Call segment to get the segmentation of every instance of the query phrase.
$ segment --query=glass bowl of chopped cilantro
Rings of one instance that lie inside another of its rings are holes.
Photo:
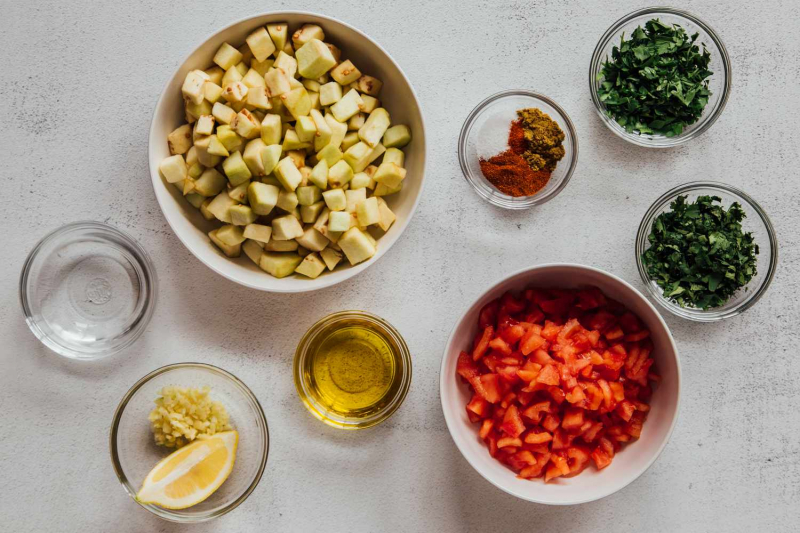
[[[778,257],[778,246],[775,231],[767,215],[757,202],[742,191],[728,185],[716,182],[692,182],[675,188],[662,195],[649,209],[640,224],[636,238],[636,257],[639,272],[652,297],[663,307],[674,314],[694,321],[711,322],[738,315],[755,304],[766,291],[774,275]]]
[[[712,28],[694,15],[678,9],[655,7],[636,11],[617,21],[601,38],[592,57],[589,77],[592,99],[602,120],[615,134],[632,143],[643,147],[668,148],[683,144],[707,131],[722,113],[731,91],[731,63],[724,44]]]

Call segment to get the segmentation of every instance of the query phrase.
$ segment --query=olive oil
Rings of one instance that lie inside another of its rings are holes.
[[[377,333],[364,327],[352,326],[335,331],[323,340],[311,362],[312,386],[321,403],[333,411],[345,416],[351,416],[359,411],[370,408],[380,401],[390,388],[394,372],[393,355],[390,345]]]
[[[301,341],[296,354],[294,369],[296,386],[300,397],[312,413],[327,424],[350,429],[370,427],[389,417],[401,404],[409,387],[411,375],[411,362],[407,347],[397,331],[380,318],[360,311],[347,311],[328,316],[313,326]]]

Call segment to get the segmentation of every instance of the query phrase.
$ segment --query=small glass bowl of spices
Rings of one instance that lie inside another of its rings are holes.
[[[721,114],[731,92],[731,63],[723,42],[710,26],[695,16],[682,10],[662,7],[650,7],[630,13],[613,24],[600,39],[592,56],[589,75],[591,97],[601,119],[612,132],[627,141],[643,147],[666,148],[677,146],[697,137],[709,129]]]
[[[642,279],[652,298],[665,309],[680,317],[699,322],[712,322],[738,315],[754,305],[767,290],[774,275],[778,258],[778,245],[775,231],[768,216],[755,200],[737,188],[719,182],[691,182],[672,189],[657,199],[644,216],[637,233],[635,247],[637,265]]]
[[[383,319],[362,311],[343,311],[325,317],[312,326],[299,343],[294,360],[294,379],[298,394],[309,411],[318,419],[331,426],[344,429],[362,429],[374,426],[389,418],[400,407],[406,396],[411,382],[411,357],[407,345],[396,329]]]
[[[538,93],[522,90],[509,90],[491,96],[479,104],[466,119],[459,138],[459,162],[466,179],[481,197],[496,206],[508,209],[524,209],[550,201],[566,186],[574,171],[578,156],[578,144],[575,128],[565,111],[551,99]]]

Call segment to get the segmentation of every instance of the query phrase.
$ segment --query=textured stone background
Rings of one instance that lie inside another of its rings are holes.
[[[793,0],[681,2],[709,22],[725,40],[733,61],[734,89],[724,114],[710,132],[686,147],[658,152],[632,147],[610,134],[595,115],[586,84],[588,61],[598,38],[614,20],[648,2],[561,1],[357,2],[160,2],[51,2],[0,0],[0,124],[0,183],[2,187],[0,278],[0,421],[0,513],[5,531],[229,532],[262,531],[540,531],[796,531],[800,513],[800,444],[798,328],[798,117],[800,94],[800,10]],[[661,192],[680,183],[701,178],[724,181],[750,192],[771,216],[780,240],[780,266],[768,295],[745,315],[711,326],[666,317],[682,354],[684,385],[681,417],[671,442],[657,463],[635,483],[605,500],[570,508],[546,507],[519,501],[487,484],[461,457],[445,428],[438,396],[438,367],[446,338],[455,318],[484,287],[503,274],[530,264],[555,261],[581,262],[609,270],[641,288],[632,254],[635,230],[646,208]],[[301,298],[252,292],[214,274],[188,253],[169,229],[155,201],[146,165],[146,145],[150,115],[163,85],[185,55],[210,32],[248,14],[281,9],[306,9],[337,16],[367,32],[390,52],[410,77],[424,106],[430,142],[427,191],[407,232],[385,257],[356,279]],[[136,506],[118,485],[107,451],[107,434],[113,411],[123,392],[141,376],[163,364],[192,360],[210,362],[244,377],[264,405],[273,439],[267,472],[254,494],[236,511],[210,524],[188,528],[162,522]],[[158,306],[147,332],[132,349],[100,364],[73,364],[46,351],[26,329],[17,299],[18,275],[26,254],[41,236],[64,223],[84,219],[104,220],[133,234],[152,254],[161,282]],[[464,117],[485,96],[506,88],[532,88],[554,97],[570,114],[579,131],[580,165],[569,187],[555,200],[531,212],[511,213],[492,208],[470,190],[456,163],[456,139]],[[292,353],[301,334],[320,316],[345,308],[367,309],[386,317],[405,335],[414,355],[414,381],[407,401],[391,422],[367,432],[347,433],[328,428],[310,417],[297,399],[291,378]]]

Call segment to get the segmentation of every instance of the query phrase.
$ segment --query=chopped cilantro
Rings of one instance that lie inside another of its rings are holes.
[[[684,307],[706,309],[723,305],[736,291],[747,284],[756,274],[756,256],[759,252],[758,245],[754,243],[752,234],[743,232],[741,222],[746,216],[740,205],[734,202],[727,211],[720,204],[722,198],[715,196],[699,196],[694,203],[686,203],[686,196],[678,196],[670,205],[671,210],[661,214],[654,220],[648,239],[651,245],[641,256],[648,275],[662,288],[664,296]]]
[[[601,83],[598,89],[598,97],[605,106],[607,114],[614,119],[630,133],[635,132],[642,134],[660,134],[670,137],[681,134],[685,127],[697,121],[708,102],[711,92],[708,87],[710,54],[703,43],[702,53],[696,43],[698,33],[689,36],[681,26],[665,24],[656,19],[646,22],[644,29],[639,25],[626,42],[624,34],[620,37],[620,44],[612,49],[611,60],[606,59],[598,76]]]

